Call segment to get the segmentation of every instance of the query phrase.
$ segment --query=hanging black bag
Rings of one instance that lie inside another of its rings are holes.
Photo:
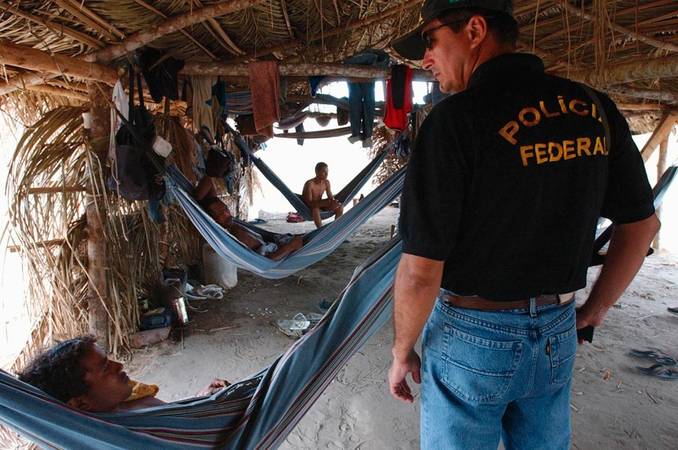
[[[156,183],[156,179],[160,171],[151,159],[154,157],[151,151],[155,133],[152,115],[145,109],[140,74],[136,74],[136,78],[139,97],[139,106],[134,106],[134,98],[135,92],[134,85],[135,75],[134,70],[130,64],[129,71],[130,82],[129,87],[129,117],[118,131],[115,138],[116,144],[115,167],[108,181],[109,188],[128,200],[138,200],[159,199],[164,195],[164,186]]]

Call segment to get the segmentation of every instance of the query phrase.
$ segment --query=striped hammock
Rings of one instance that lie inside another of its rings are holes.
[[[392,176],[346,213],[331,223],[304,235],[304,247],[278,261],[272,260],[253,251],[245,246],[211,218],[192,197],[192,186],[176,167],[169,167],[166,185],[198,231],[218,254],[235,265],[265,278],[274,279],[286,277],[323,259],[332,252],[360,226],[392,201],[401,193],[405,173],[405,167]],[[239,221],[240,224],[264,235],[271,233]]]
[[[392,284],[401,249],[400,240],[395,238],[356,269],[349,283],[315,328],[298,340],[268,368],[209,397],[194,398],[145,409],[103,414],[88,414],[71,409],[37,389],[18,380],[6,372],[0,371],[0,421],[25,437],[45,448],[90,449],[186,449],[209,448],[240,449],[270,448],[280,444],[309,409],[347,361],[390,317]]]

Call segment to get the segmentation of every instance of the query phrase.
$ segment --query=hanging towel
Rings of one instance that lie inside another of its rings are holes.
[[[280,97],[280,81],[279,77],[278,66],[275,61],[259,61],[248,64],[250,89],[252,100],[252,107],[256,129],[259,134],[269,137],[273,137],[273,130],[272,126],[274,122],[278,122],[280,118],[280,109],[278,100]]]
[[[212,107],[208,103],[212,98],[212,87],[216,81],[215,77],[207,76],[192,76],[191,78],[193,95],[192,100],[192,116],[194,129],[198,131],[201,126],[206,126],[214,137],[215,134],[215,127]]]
[[[129,117],[129,98],[124,89],[120,80],[118,80],[113,89],[112,102],[115,107],[110,109],[110,126],[109,151],[108,156],[109,160],[115,160],[115,136],[122,125],[122,121],[117,112],[119,112],[127,121]]]
[[[413,73],[412,69],[404,65],[398,65],[393,67],[391,77],[387,82],[386,109],[384,120],[384,124],[389,128],[401,131],[407,127],[408,114],[412,111],[412,77]]]

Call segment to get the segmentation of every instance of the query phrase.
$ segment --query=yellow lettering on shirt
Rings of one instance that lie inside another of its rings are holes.
[[[580,137],[582,138],[577,138],[577,156],[581,157],[584,152],[587,156],[591,156],[590,148],[591,144],[591,142],[590,138],[586,137]]]
[[[587,103],[581,100],[577,99],[572,99],[569,103],[569,108],[572,112],[581,116],[585,116],[589,114],[591,112],[586,108],[578,108],[577,105],[581,106],[583,105],[584,107],[588,106]]]
[[[519,124],[515,121],[509,121],[499,132],[499,134],[510,143],[513,145],[517,144],[517,140],[513,137],[519,129]]]
[[[560,106],[561,110],[563,114],[567,114],[568,113],[565,102],[563,96],[558,96],[558,102]]]
[[[539,101],[540,109],[546,118],[550,118],[559,116],[562,114],[561,113],[557,111],[553,112],[549,112],[546,107],[544,101]]]
[[[549,142],[548,144],[549,162],[554,162],[558,161],[562,158],[563,154],[563,148],[561,144],[554,142]]]
[[[528,165],[528,161],[530,157],[534,157],[534,151],[533,146],[529,145],[525,145],[527,146],[522,146],[520,147],[520,151],[522,162],[525,167]]]
[[[563,159],[566,160],[572,159],[576,157],[574,143],[574,141],[570,140],[564,140],[563,143]]]
[[[536,157],[536,161],[538,165],[539,164],[545,163],[549,161],[547,150],[546,151],[547,145],[544,143],[538,143],[534,145],[534,149]]]
[[[602,139],[600,137],[596,137],[594,146],[593,155],[601,154],[603,155],[607,155],[608,153],[606,149]]]
[[[525,126],[530,127],[537,125],[541,119],[541,115],[537,109],[532,107],[524,107],[520,112],[518,116],[519,121]],[[527,115],[532,115],[532,120],[528,120]]]

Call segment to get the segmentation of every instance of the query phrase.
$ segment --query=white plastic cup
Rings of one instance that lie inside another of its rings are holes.
[[[84,112],[82,113],[83,125],[86,130],[90,130],[92,126],[92,116],[90,112]]]
[[[159,136],[156,136],[153,143],[152,147],[155,153],[162,157],[167,158],[170,154],[172,150],[171,144]]]

